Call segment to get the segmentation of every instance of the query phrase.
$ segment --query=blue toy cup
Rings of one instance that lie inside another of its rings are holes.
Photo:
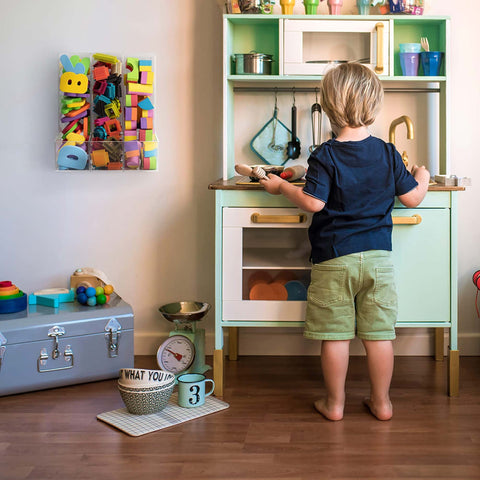
[[[400,61],[402,72],[404,76],[417,76],[418,74],[419,61],[420,55],[419,53],[405,52],[400,52]]]
[[[356,5],[357,3],[358,13],[361,15],[368,15],[370,10],[370,0],[357,0]]]
[[[425,76],[439,76],[442,62],[444,56],[443,52],[435,51],[428,51],[424,52],[421,52],[420,56],[423,69]]]
[[[400,43],[399,45],[399,49],[401,53],[420,53],[421,51],[421,44],[419,43]]]

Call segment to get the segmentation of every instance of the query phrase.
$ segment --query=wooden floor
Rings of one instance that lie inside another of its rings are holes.
[[[92,383],[0,398],[0,480],[30,479],[106,480],[139,479],[252,479],[316,480],[331,479],[456,479],[480,479],[480,357],[461,357],[460,398],[446,397],[446,362],[437,362],[427,357],[397,357],[391,394],[394,405],[394,419],[388,422],[376,421],[361,404],[362,398],[368,393],[365,358],[352,356],[348,379],[345,418],[340,422],[330,422],[315,412],[311,404],[322,394],[319,358],[305,357],[241,357],[237,362],[226,361],[226,384],[224,400],[230,404],[230,408],[218,413],[140,437],[131,437],[95,419],[97,414],[124,407],[113,380]],[[153,357],[138,357],[136,366],[157,368]]]

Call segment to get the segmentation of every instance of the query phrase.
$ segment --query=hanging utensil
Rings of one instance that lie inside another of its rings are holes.
[[[296,133],[297,110],[295,104],[295,89],[293,89],[293,102],[291,114],[292,130],[292,134],[291,141],[287,145],[287,155],[288,159],[295,159],[299,157],[301,149],[299,138],[298,140]]]
[[[308,148],[311,154],[315,149],[321,145],[322,116],[322,110],[320,105],[318,102],[317,87],[315,90],[315,102],[311,108],[312,133],[312,145]]]
[[[266,123],[250,142],[250,146],[253,152],[260,157],[263,162],[272,165],[283,165],[288,159],[286,153],[291,131],[278,119],[277,94],[277,90],[275,88],[275,104],[272,118]]]
[[[283,144],[276,144],[276,131],[278,122],[278,118],[277,95],[277,89],[275,89],[275,98],[274,113],[272,125],[272,140],[270,144],[268,146],[269,149],[273,151],[284,151],[285,149],[285,145]]]

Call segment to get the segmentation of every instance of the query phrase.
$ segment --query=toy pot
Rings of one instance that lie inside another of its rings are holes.
[[[282,8],[282,14],[287,15],[292,15],[293,13],[293,9],[295,4],[295,0],[280,0],[281,10]]]
[[[340,15],[341,13],[341,9],[343,5],[343,0],[328,0],[328,4],[329,12],[330,15]]]

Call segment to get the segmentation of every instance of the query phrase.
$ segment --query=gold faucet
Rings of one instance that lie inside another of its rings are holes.
[[[402,123],[406,123],[407,133],[407,139],[414,139],[414,133],[413,122],[408,116],[404,115],[393,120],[389,128],[389,142],[395,145],[395,130],[398,125]],[[402,159],[405,165],[408,166],[408,158],[407,153],[405,150],[402,154]]]

